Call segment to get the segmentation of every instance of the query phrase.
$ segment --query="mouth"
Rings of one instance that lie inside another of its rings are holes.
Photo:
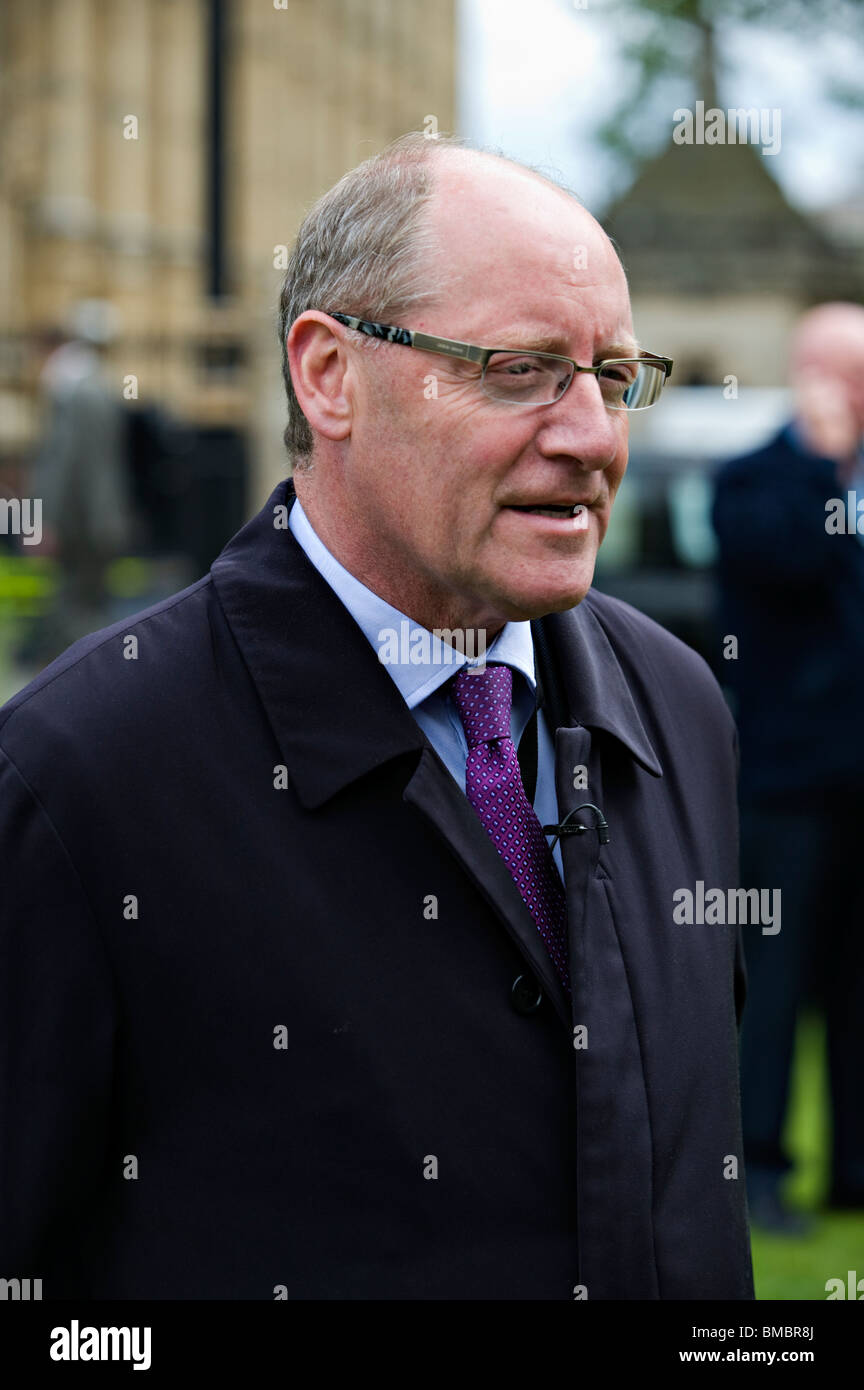
[[[532,504],[510,504],[504,509],[525,515],[548,518],[561,523],[566,523],[569,531],[587,531],[589,519],[589,507],[583,503],[550,503]]]

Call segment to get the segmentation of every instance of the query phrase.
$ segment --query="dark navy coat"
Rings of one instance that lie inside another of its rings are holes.
[[[864,780],[864,546],[859,535],[826,530],[826,504],[836,498],[847,504],[847,485],[839,481],[836,461],[805,452],[787,426],[766,447],[728,463],[718,472],[712,520],[719,539],[720,632],[738,637],[737,659],[724,661],[723,678],[735,696],[741,744],[741,793],[744,803],[790,803],[790,798],[860,795]]]
[[[293,490],[284,481],[199,582],[144,612],[78,641],[0,711],[0,1047],[0,1257],[4,1277],[42,1277],[44,1297],[259,1299],[749,1299],[753,1297],[739,1115],[737,1029],[744,988],[738,928],[673,922],[673,893],[698,881],[720,889],[736,885],[735,731],[715,681],[700,658],[634,609],[592,591],[576,609],[544,620],[568,709],[555,741],[561,811],[589,800],[604,809],[610,843],[591,831],[563,840],[574,996],[571,1013],[526,906],[470,805],[426,739],[364,635],[278,519]],[[587,766],[588,789],[573,790],[576,766]]]

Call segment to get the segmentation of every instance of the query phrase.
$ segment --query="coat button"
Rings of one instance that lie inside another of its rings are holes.
[[[523,1015],[529,1015],[535,1013],[539,1008],[543,999],[543,995],[536,981],[532,975],[520,975],[513,983],[511,990],[511,1003],[516,1012]]]

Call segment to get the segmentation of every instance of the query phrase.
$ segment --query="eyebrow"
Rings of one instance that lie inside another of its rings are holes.
[[[501,342],[493,345],[520,349],[527,352],[546,352],[562,356],[571,356],[564,350],[566,345],[560,335],[535,335],[515,330],[501,336]],[[634,337],[625,342],[607,344],[601,353],[594,354],[597,361],[615,358],[629,358],[641,356],[641,348]]]

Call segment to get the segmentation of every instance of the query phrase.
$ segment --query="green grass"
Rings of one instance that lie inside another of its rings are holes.
[[[791,1207],[813,1214],[814,1224],[812,1234],[796,1240],[753,1231],[752,1247],[756,1295],[759,1300],[826,1300],[825,1281],[837,1277],[846,1280],[848,1270],[856,1270],[859,1278],[864,1278],[864,1214],[820,1211],[827,1190],[830,1143],[824,1027],[820,1018],[806,1014],[799,1024],[792,1082],[792,1094],[786,1129],[786,1144],[796,1166],[787,1179],[784,1194]]]

